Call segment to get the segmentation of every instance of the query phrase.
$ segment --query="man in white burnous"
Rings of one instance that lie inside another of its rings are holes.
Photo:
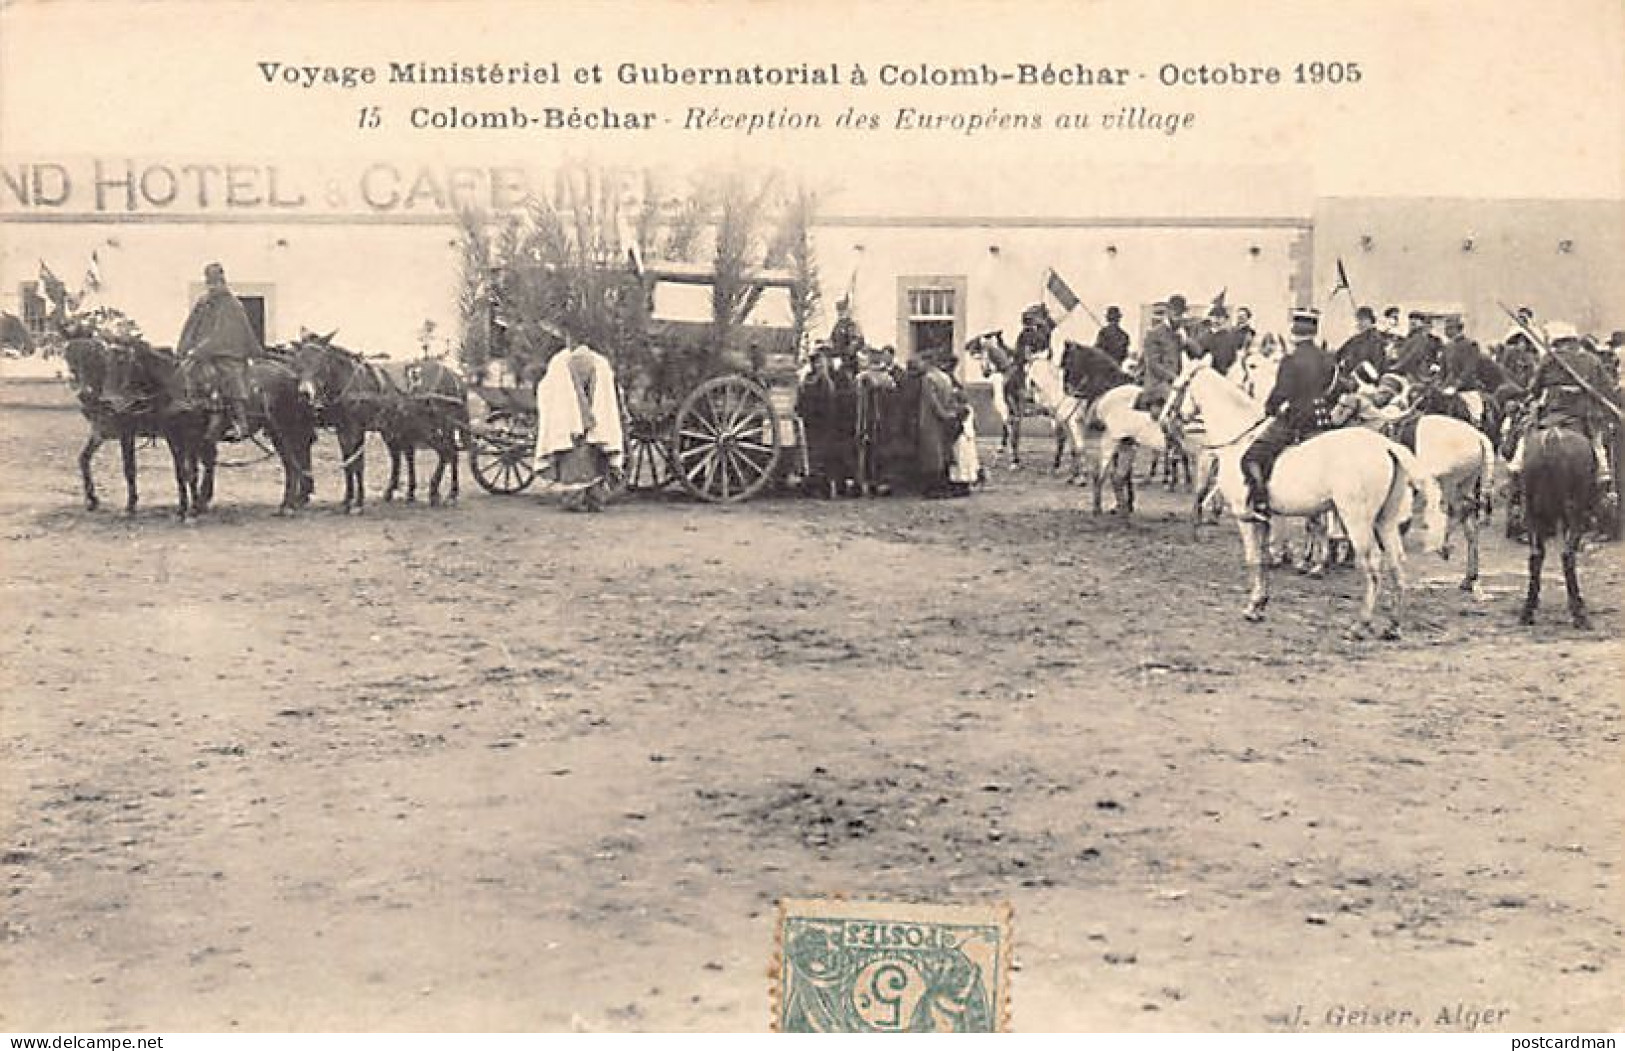
[[[619,479],[624,459],[624,438],[616,380],[610,361],[561,327],[554,326],[563,345],[551,358],[536,390],[537,418],[535,469],[544,482],[543,491],[559,494],[565,510],[601,512]]]

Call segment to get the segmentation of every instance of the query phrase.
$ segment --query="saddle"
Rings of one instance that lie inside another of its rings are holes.
[[[1170,391],[1167,387],[1159,385],[1145,387],[1136,398],[1132,406],[1134,410],[1154,414],[1159,411],[1168,398]]]

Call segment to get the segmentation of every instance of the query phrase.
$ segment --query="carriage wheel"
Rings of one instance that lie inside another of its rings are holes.
[[[668,450],[670,430],[669,417],[664,420],[635,416],[629,418],[626,425],[625,488],[632,492],[658,491],[667,488],[676,481]]]
[[[534,438],[507,418],[503,418],[495,428],[488,426],[472,432],[469,447],[470,469],[477,483],[488,492],[497,495],[512,495],[527,489],[535,479],[533,459]]]
[[[702,383],[686,398],[678,412],[672,447],[680,483],[691,495],[709,502],[734,503],[753,497],[773,479],[781,454],[778,439],[778,418],[764,388],[741,376],[725,376]]]

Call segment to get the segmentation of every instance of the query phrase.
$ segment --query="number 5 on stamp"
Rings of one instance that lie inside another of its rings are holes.
[[[933,905],[793,898],[781,902],[772,974],[773,1029],[783,1032],[995,1032],[1009,1029],[1009,984],[1011,953],[1011,911],[1009,905]]]

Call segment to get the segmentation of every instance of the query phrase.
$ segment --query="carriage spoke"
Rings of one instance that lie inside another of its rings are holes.
[[[679,432],[679,437],[701,442],[713,442],[719,435],[715,432],[711,432],[707,433],[684,429]]]
[[[736,437],[754,430],[759,431],[766,418],[764,413],[760,408],[756,408],[736,419],[727,429],[727,434]],[[751,421],[755,421],[753,426]]]
[[[761,460],[741,452],[737,458],[751,468],[756,475],[751,481],[761,478],[767,474],[770,460]],[[743,471],[740,475],[743,479]]]

